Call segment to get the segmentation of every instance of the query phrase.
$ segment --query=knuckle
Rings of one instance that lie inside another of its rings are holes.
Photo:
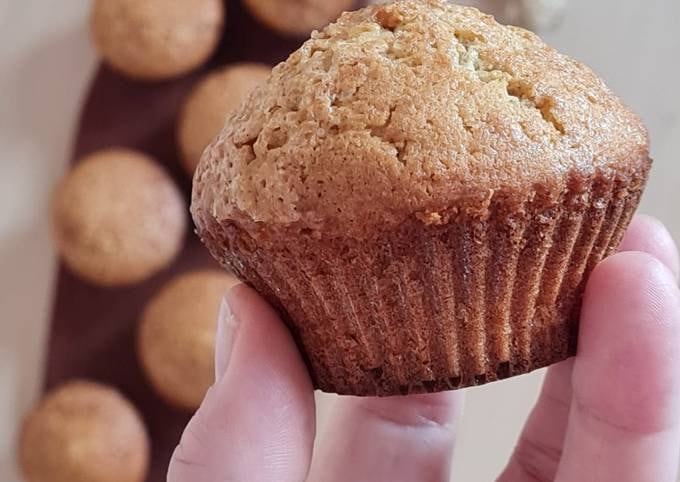
[[[553,481],[556,474],[558,465],[562,455],[562,448],[555,448],[536,440],[524,436],[520,441],[513,455],[514,460],[518,467],[525,476],[525,480],[533,482],[548,482]]]

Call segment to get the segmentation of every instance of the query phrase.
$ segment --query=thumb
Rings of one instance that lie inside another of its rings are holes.
[[[208,392],[201,406],[187,426],[170,462],[168,482],[259,481],[300,481],[306,477],[310,464],[315,428],[315,418],[313,390],[307,371],[289,332],[273,310],[251,289],[244,285],[236,285],[226,294],[218,323],[218,334],[216,344],[216,383]]]

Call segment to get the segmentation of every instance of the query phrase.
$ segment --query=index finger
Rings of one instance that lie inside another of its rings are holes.
[[[572,400],[572,390],[573,358],[548,369],[541,393],[523,430],[512,456],[499,481],[515,481],[530,478],[538,480],[554,480],[561,457]],[[674,241],[664,225],[656,219],[642,215],[636,215],[628,229],[621,246],[621,251],[639,251],[648,253],[664,263],[668,269],[675,272],[677,280],[678,256]]]
[[[676,480],[680,445],[680,296],[673,273],[658,260],[644,253],[628,252],[611,257],[596,268],[587,285],[581,320],[578,354],[575,360],[572,380],[573,396],[562,458],[555,480],[562,481],[671,482]]]

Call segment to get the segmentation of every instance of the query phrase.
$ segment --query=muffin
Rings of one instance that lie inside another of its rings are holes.
[[[264,25],[282,35],[292,37],[307,37],[314,29],[320,29],[336,19],[345,11],[351,9],[357,4],[357,0],[243,0],[244,4],[255,18],[259,20]]]
[[[244,63],[225,67],[206,76],[192,91],[186,101],[180,114],[178,129],[178,139],[181,157],[186,170],[192,177],[203,151],[224,126],[225,119],[232,110],[237,107],[254,88],[265,81],[271,71],[270,67],[262,64],[252,63]]]
[[[146,306],[139,325],[137,349],[141,364],[149,380],[158,393],[171,404],[183,409],[194,410],[199,406],[207,390],[215,382],[214,351],[216,328],[220,304],[227,289],[237,282],[233,277],[219,270],[193,272],[178,276],[162,288]]]
[[[220,39],[225,18],[225,11],[222,0],[182,0],[170,2],[163,0],[95,0],[91,16],[91,33],[95,46],[108,65],[125,75],[139,80],[162,80],[178,76],[190,71],[204,63],[216,49]]]
[[[446,390],[480,384],[520,374],[563,360],[574,353],[584,280],[600,259],[616,251],[641,195],[651,166],[647,133],[639,118],[628,110],[590,69],[545,45],[536,35],[516,27],[505,27],[475,9],[436,0],[410,0],[349,13],[313,37],[273,71],[269,81],[231,115],[224,130],[204,154],[194,179],[192,211],[199,235],[216,258],[259,291],[280,311],[300,345],[317,386],[326,391],[357,395],[388,395]]]
[[[53,199],[52,222],[57,248],[66,266],[77,275],[94,284],[111,287],[132,284],[148,278],[171,263],[182,247],[187,225],[186,205],[182,195],[170,177],[154,160],[143,154],[125,149],[110,149],[93,153],[78,163],[57,188]]]
[[[92,382],[74,381],[65,384],[48,394],[40,404],[25,418],[19,444],[20,466],[26,482],[143,482],[146,477],[150,456],[150,444],[144,425],[136,409],[115,389]]]

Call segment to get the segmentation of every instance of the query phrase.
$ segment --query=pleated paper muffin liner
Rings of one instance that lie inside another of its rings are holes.
[[[485,200],[466,201],[445,210],[421,213],[394,229],[369,240],[327,239],[295,234],[259,243],[236,224],[206,226],[204,240],[216,257],[268,299],[277,308],[290,327],[307,362],[315,385],[323,391],[355,395],[391,395],[449,390],[481,384],[529,372],[568,358],[575,353],[581,298],[587,276],[603,258],[615,252],[636,209],[647,178],[648,167],[628,174],[599,173],[587,178],[573,175],[564,189],[554,192],[538,185],[522,198],[501,191]]]

